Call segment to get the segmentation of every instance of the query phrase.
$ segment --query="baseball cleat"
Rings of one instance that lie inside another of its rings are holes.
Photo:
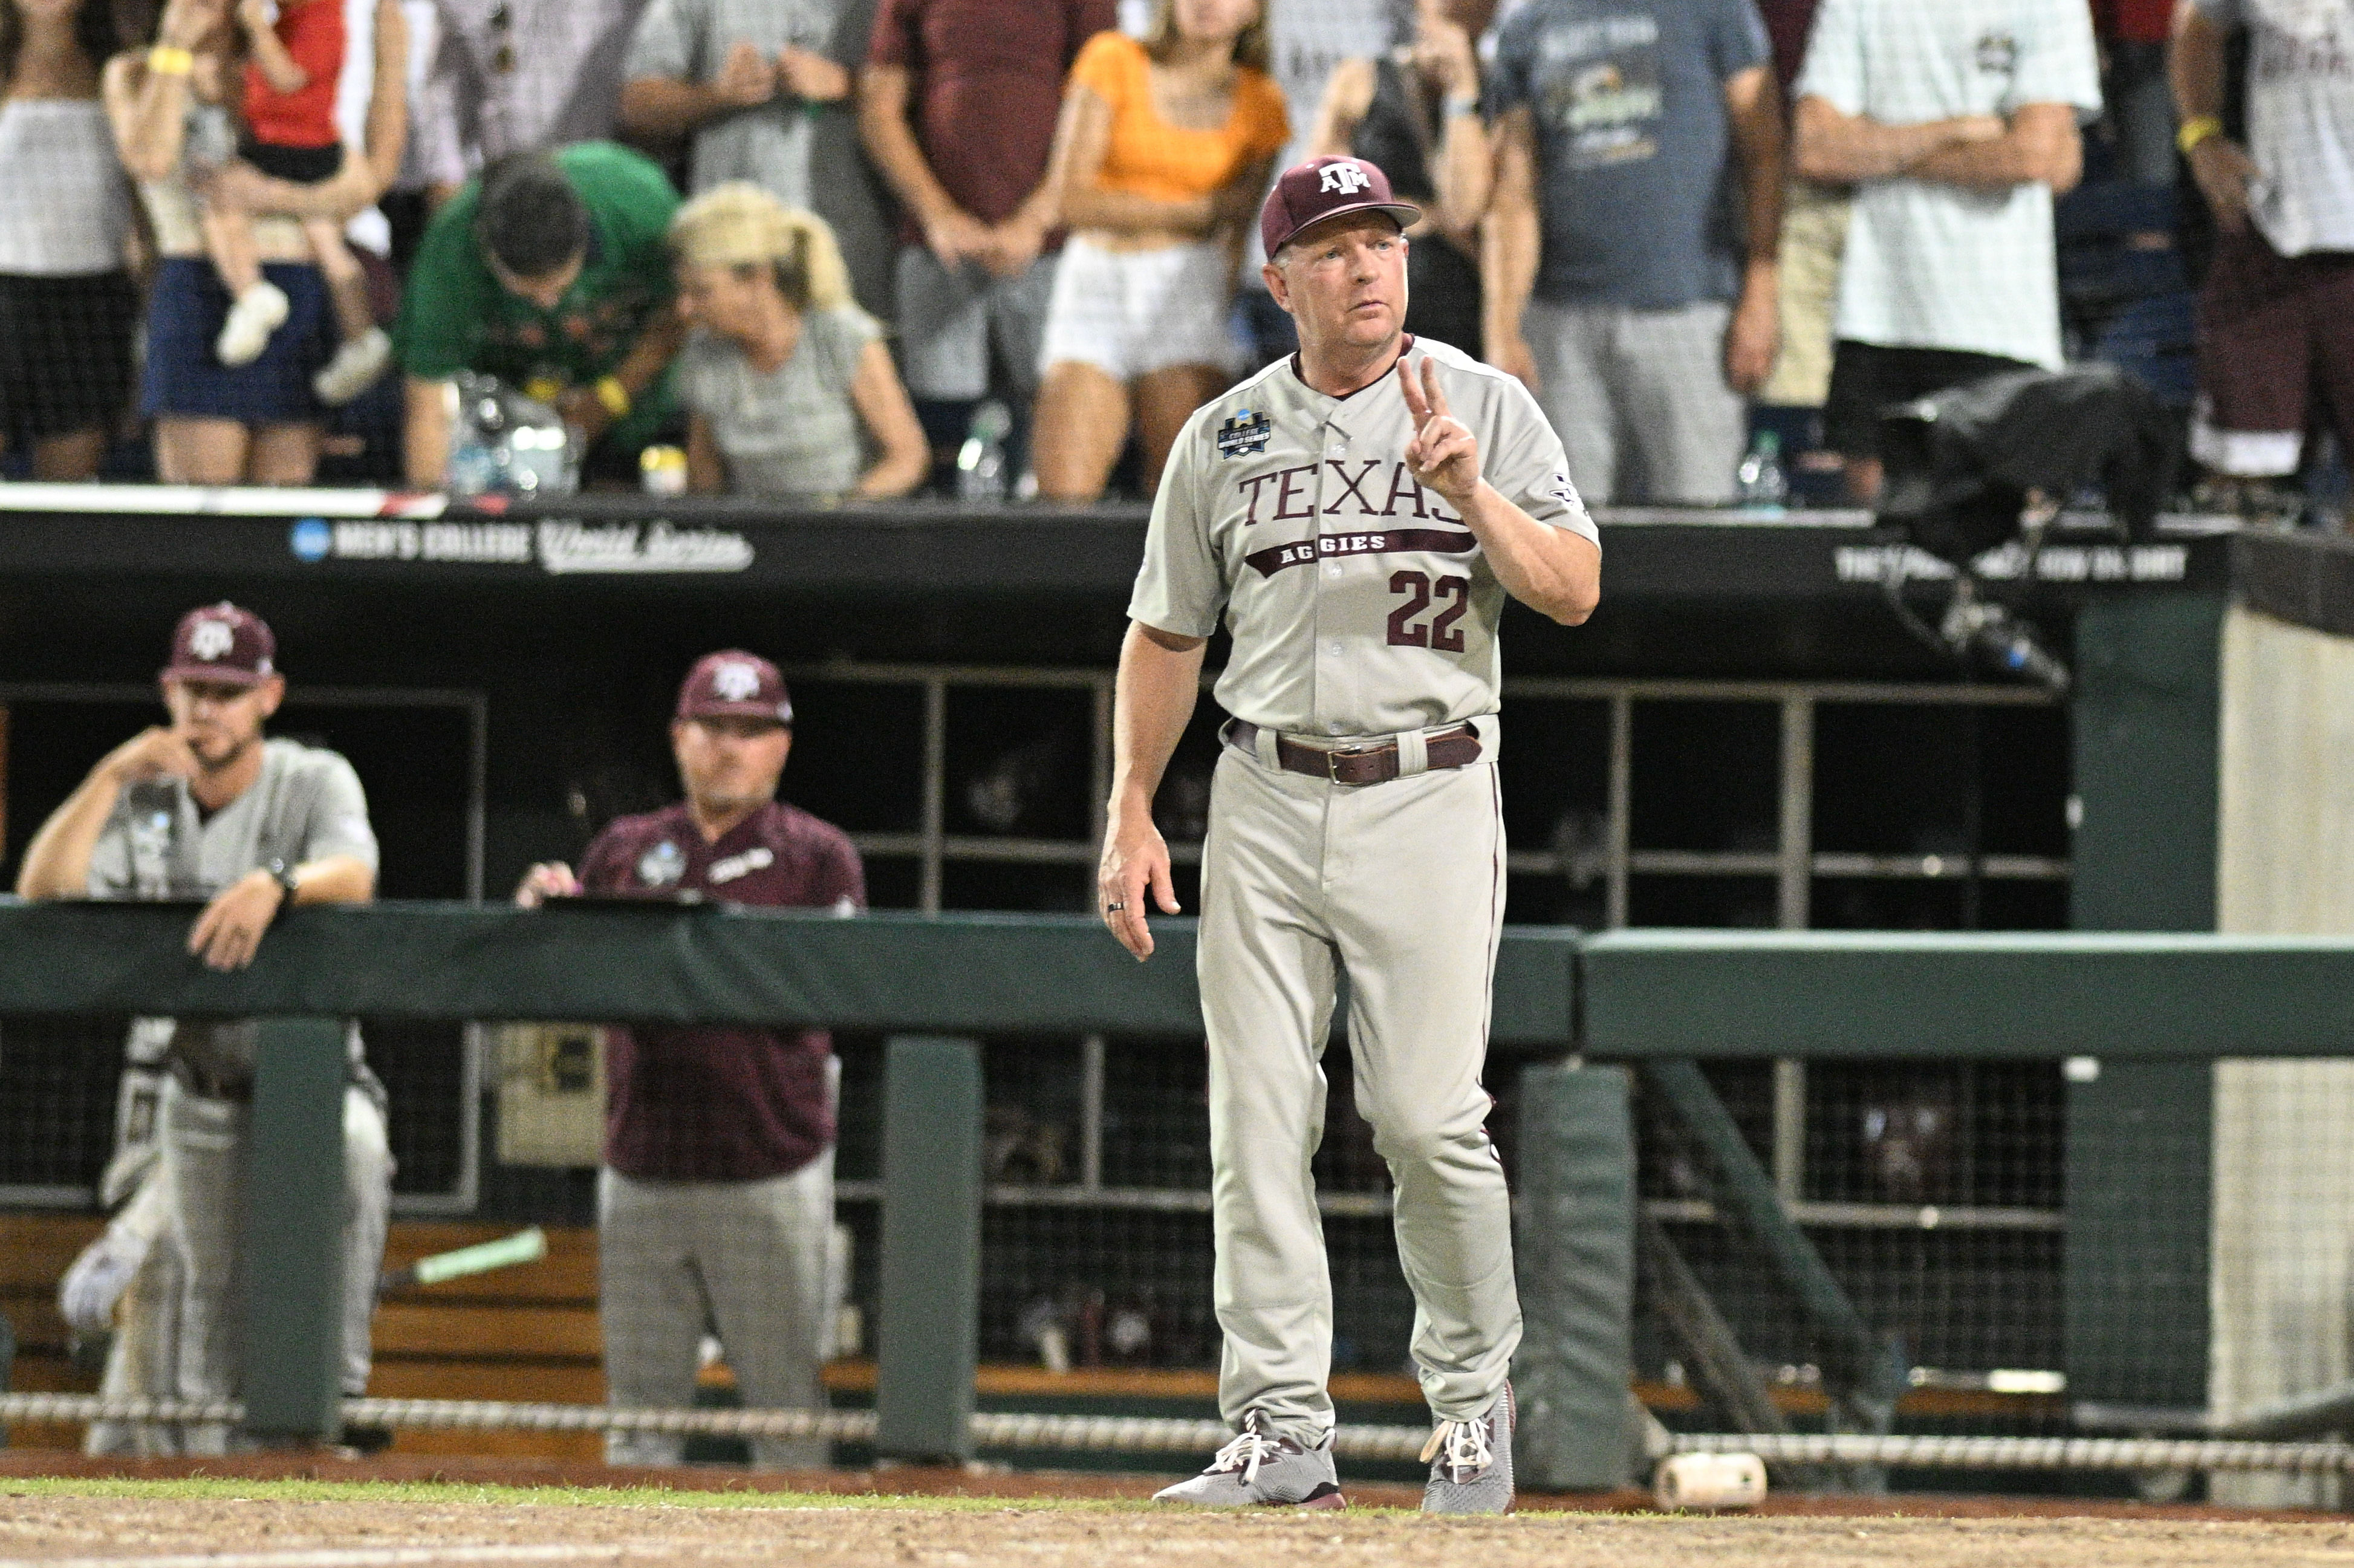
[[[1157,1491],[1153,1500],[1211,1508],[1268,1506],[1332,1509],[1345,1508],[1331,1454],[1331,1434],[1328,1431],[1317,1446],[1304,1448],[1295,1442],[1265,1435],[1259,1431],[1260,1414],[1255,1410],[1246,1416],[1242,1433],[1216,1452],[1210,1465],[1198,1476]]]
[[[1421,1510],[1433,1513],[1503,1514],[1512,1510],[1514,1497],[1511,1444],[1516,1414],[1510,1384],[1482,1415],[1467,1421],[1440,1420],[1420,1456],[1432,1466]]]

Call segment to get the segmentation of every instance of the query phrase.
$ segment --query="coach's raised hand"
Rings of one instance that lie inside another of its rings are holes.
[[[1460,512],[1469,512],[1481,482],[1480,456],[1477,438],[1449,409],[1435,361],[1426,355],[1417,366],[1400,366],[1400,386],[1416,432],[1405,452],[1405,461],[1416,482],[1442,495]]]

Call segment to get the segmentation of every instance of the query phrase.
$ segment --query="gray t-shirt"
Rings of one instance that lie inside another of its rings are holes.
[[[2250,31],[2247,76],[2247,140],[2264,182],[2253,194],[2251,218],[2281,256],[2354,249],[2354,4],[2347,0],[2194,0],[2198,10],[2225,29],[2244,24]]]
[[[811,499],[837,497],[854,488],[862,471],[866,442],[850,392],[861,355],[881,334],[875,322],[853,306],[805,313],[795,349],[774,372],[761,373],[732,341],[701,329],[690,334],[679,355],[675,384],[681,403],[705,419],[726,464],[732,493]]]
[[[182,779],[160,778],[124,789],[94,848],[87,878],[90,897],[107,900],[208,900],[237,880],[276,859],[291,866],[335,855],[355,857],[375,869],[379,857],[361,783],[341,755],[283,738],[265,742],[260,774],[251,788],[206,819]],[[150,1060],[164,1028],[172,1033],[165,1053],[209,1076],[234,1082],[250,1078],[256,1043],[251,1022],[138,1021],[133,1023],[134,1056]],[[359,1072],[359,1039],[355,1025],[348,1033],[353,1064]]]
[[[1402,460],[1415,430],[1396,370],[1347,397],[1332,397],[1305,384],[1285,358],[1202,407],[1180,433],[1157,494],[1129,618],[1179,636],[1209,637],[1224,621],[1233,634],[1232,652],[1214,694],[1229,714],[1266,729],[1320,737],[1373,737],[1492,715],[1500,703],[1499,625],[1506,594],[1468,524],[1415,482]],[[1419,376],[1425,360],[1437,364],[1448,405],[1479,440],[1486,482],[1535,521],[1597,541],[1598,534],[1571,482],[1560,441],[1523,385],[1443,344],[1416,339],[1399,363]]]
[[[889,302],[894,243],[881,190],[864,160],[851,102],[806,103],[780,90],[766,103],[714,118],[694,132],[689,162],[688,193],[697,194],[725,181],[747,180],[761,185],[788,205],[813,209],[832,226],[861,302],[880,308]],[[854,71],[864,61],[874,16],[874,0],[652,0],[640,16],[626,63],[626,78],[660,77],[701,83],[716,79],[737,42],[750,42],[771,65],[786,47],[807,48]]]
[[[704,84],[716,78],[736,43],[749,42],[770,63],[789,46],[825,54],[832,39],[838,0],[652,0],[639,19],[626,65],[625,78],[660,77]],[[815,110],[780,90],[760,105],[717,116],[695,132],[690,161],[690,190],[696,193],[728,180],[748,180],[762,185],[790,206],[810,207],[810,152]]]
[[[1752,0],[1532,0],[1502,24],[1488,91],[1489,111],[1498,116],[1524,104],[1532,115],[1543,241],[1535,295],[1548,302],[1663,309],[1736,297],[1742,257],[1742,201],[1723,88],[1728,79],[1768,61],[1770,42]]]

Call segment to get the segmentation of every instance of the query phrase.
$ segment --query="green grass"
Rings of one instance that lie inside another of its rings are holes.
[[[535,1488],[441,1482],[381,1482],[195,1477],[171,1479],[0,1478],[0,1498],[90,1497],[158,1500],[228,1500],[381,1503],[421,1505],[562,1506],[757,1509],[886,1509],[981,1512],[1017,1510],[1123,1511],[1147,1509],[1150,1504],[1117,1500],[700,1490],[652,1488]]]

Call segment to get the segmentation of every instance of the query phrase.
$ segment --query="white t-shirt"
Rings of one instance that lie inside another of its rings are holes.
[[[1843,262],[1836,336],[1882,345],[1972,351],[2057,368],[2062,363],[2051,189],[2039,182],[1991,192],[1898,176],[1860,184]],[[1794,92],[1819,97],[1841,112],[1901,126],[1971,114],[2008,115],[2029,103],[2065,103],[2090,116],[2101,107],[2095,45],[2084,0],[1823,0]]]
[[[2250,29],[2247,109],[2250,151],[2264,179],[2254,194],[2251,217],[2266,239],[2284,257],[2325,250],[2354,250],[2354,0],[2194,0],[2200,12],[2225,29],[2243,24]]]

